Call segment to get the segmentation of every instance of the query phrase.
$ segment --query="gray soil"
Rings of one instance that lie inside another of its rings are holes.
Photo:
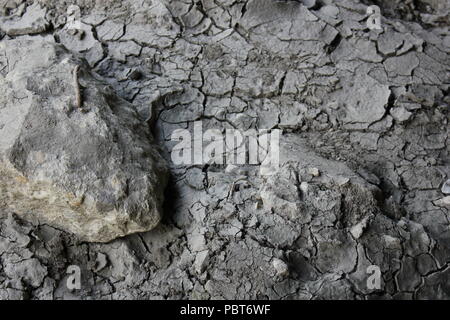
[[[0,42],[25,38],[60,43],[75,59],[84,59],[85,68],[107,83],[116,95],[134,107],[144,125],[150,128],[170,170],[161,223],[151,231],[131,234],[106,243],[85,241],[60,225],[45,222],[0,201],[0,299],[450,299],[450,184],[450,133],[449,118],[450,58],[449,1],[443,0],[391,1],[328,0],[314,1],[234,0],[110,0],[34,1],[0,0]],[[279,171],[274,175],[262,176],[258,166],[195,165],[175,166],[171,160],[171,133],[177,129],[192,129],[194,121],[202,121],[204,129],[282,129]],[[373,3],[381,6],[383,30],[368,30],[366,8]],[[69,4],[81,7],[81,32],[66,29]],[[82,281],[80,290],[67,289],[68,266],[80,266]],[[368,266],[378,266],[381,272],[381,288],[368,287]],[[0,51],[0,77],[11,67]],[[75,100],[75,92],[66,89],[69,100]]]

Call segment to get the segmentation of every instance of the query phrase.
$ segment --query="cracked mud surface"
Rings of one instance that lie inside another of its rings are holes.
[[[150,232],[131,235],[106,244],[81,242],[75,236],[38,221],[25,221],[7,207],[0,208],[0,299],[391,299],[450,299],[450,188],[445,183],[450,177],[449,110],[450,58],[449,6],[447,1],[406,1],[396,8],[393,1],[319,1],[312,7],[293,1],[248,0],[215,0],[79,1],[39,1],[0,1],[0,38],[45,37],[65,46],[69,51],[86,59],[91,69],[109,83],[116,93],[133,105],[152,130],[170,166],[171,178],[166,194],[164,222]],[[261,176],[257,166],[232,167],[212,165],[174,166],[170,159],[171,133],[178,128],[192,129],[193,122],[201,120],[205,129],[282,129],[280,169],[274,176]],[[369,31],[366,26],[366,5],[375,3],[382,7],[384,31]],[[68,4],[81,6],[81,30],[77,35],[64,28]],[[82,289],[68,291],[66,270],[69,265],[81,266]],[[382,274],[381,290],[367,288],[367,266],[378,265]],[[19,15],[12,23],[6,17]],[[2,59],[0,70],[9,64]]]

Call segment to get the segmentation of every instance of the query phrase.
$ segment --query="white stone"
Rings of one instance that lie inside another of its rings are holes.
[[[320,174],[320,172],[318,168],[309,168],[308,171],[309,174],[315,177],[318,177]]]
[[[275,269],[277,276],[286,276],[289,274],[289,270],[288,266],[285,262],[280,259],[276,258],[275,257],[272,261],[273,268]]]

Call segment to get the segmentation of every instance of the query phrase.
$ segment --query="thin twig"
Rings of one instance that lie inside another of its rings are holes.
[[[78,74],[80,67],[78,64],[74,69],[73,72],[73,79],[75,91],[76,103],[77,108],[80,109],[82,108],[82,104],[83,104],[80,87],[78,78]]]
[[[228,192],[227,199],[234,194],[234,189],[236,185],[238,182],[242,182],[244,181],[251,185],[252,185],[247,179],[247,177],[243,176],[240,177],[232,183],[230,188]]]

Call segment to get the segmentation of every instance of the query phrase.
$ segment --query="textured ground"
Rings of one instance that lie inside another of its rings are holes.
[[[166,192],[165,221],[152,232],[132,235],[106,244],[83,243],[63,231],[41,223],[21,220],[7,208],[0,209],[0,299],[256,299],[412,299],[450,299],[450,230],[449,199],[440,189],[450,175],[449,112],[450,59],[449,6],[447,1],[319,1],[309,8],[296,1],[242,0],[64,1],[38,0],[45,10],[26,9],[20,0],[0,1],[3,16],[25,13],[14,26],[0,19],[0,39],[47,36],[86,59],[93,71],[105,79],[120,96],[132,103],[151,127],[170,165],[171,133],[178,128],[192,128],[193,121],[202,120],[204,128],[282,129],[280,171],[272,177],[261,176],[257,166],[226,167],[216,165],[171,167],[171,180]],[[81,7],[83,33],[74,34],[64,29],[67,5],[74,3]],[[375,3],[382,7],[384,31],[369,31],[366,25],[366,5]],[[66,271],[69,265],[82,267],[82,290],[67,290]],[[379,266],[383,275],[380,291],[367,288],[367,268],[371,265]]]

